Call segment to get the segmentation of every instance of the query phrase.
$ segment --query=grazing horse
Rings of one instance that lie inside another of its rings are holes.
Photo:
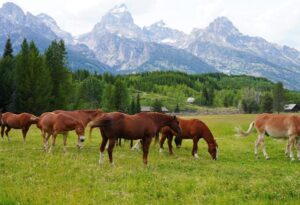
[[[26,136],[29,129],[32,124],[36,124],[38,121],[38,117],[28,113],[15,114],[10,112],[5,112],[7,113],[2,114],[1,125],[1,136],[3,141],[4,139],[4,131],[9,141],[10,139],[10,138],[8,134],[11,129],[11,128],[16,129],[22,129],[22,133],[24,142],[26,141]],[[6,127],[6,131],[5,129]]]
[[[193,140],[193,144],[192,155],[196,158],[198,158],[198,153],[197,155],[198,147],[198,143],[199,139],[203,138],[206,142],[208,146],[208,151],[213,159],[216,160],[218,159],[218,146],[210,130],[205,123],[200,120],[196,119],[188,119],[188,120],[179,118],[181,119],[178,119],[182,132],[181,134],[181,138],[175,138],[175,142],[177,146],[181,145],[181,140],[184,139],[191,139]],[[164,142],[167,138],[168,139],[168,143],[169,151],[170,154],[173,154],[172,147],[172,140],[174,135],[177,133],[168,127],[163,127],[160,132],[162,133],[162,136],[160,142],[160,152],[162,151]]]
[[[295,141],[299,138],[300,132],[300,116],[283,114],[269,114],[263,113],[265,114],[259,114],[254,121],[250,123],[248,130],[245,133],[243,130],[239,129],[236,130],[238,134],[243,136],[247,136],[252,133],[254,126],[258,133],[258,137],[255,143],[255,150],[254,152],[256,157],[258,158],[258,146],[261,145],[262,151],[265,159],[269,159],[264,143],[264,138],[266,134],[275,138],[288,138],[288,143],[286,147],[286,153],[287,155],[289,150],[290,154],[290,159],[294,161],[293,149]],[[298,142],[298,149],[297,156],[300,161],[300,145]]]
[[[68,132],[74,130],[78,136],[78,142],[77,147],[80,148],[82,147],[81,142],[85,141],[84,133],[85,129],[84,125],[81,121],[71,117],[62,113],[54,114],[56,113],[50,112],[42,115],[38,123],[38,127],[41,129],[44,141],[44,147],[46,151],[48,148],[48,141],[51,135],[53,135],[52,138],[52,146],[50,148],[49,153],[51,150],[53,145],[54,146],[55,146],[56,138],[58,134],[63,134],[64,138],[63,137],[64,151],[66,151],[66,147],[67,137]]]
[[[76,119],[81,120],[85,127],[87,126],[87,124],[97,117],[102,115],[103,113],[103,111],[99,109],[94,109],[96,110],[77,110],[71,111],[59,110],[53,111],[53,113],[58,114],[58,113],[62,113]]]
[[[100,155],[99,164],[103,163],[104,152],[107,141],[109,140],[108,152],[109,158],[110,163],[113,164],[113,158],[112,153],[115,145],[115,141],[119,138],[132,139],[136,140],[138,139],[142,139],[143,151],[143,160],[144,164],[147,164],[148,158],[149,147],[152,139],[155,135],[162,127],[167,126],[171,127],[174,130],[180,135],[181,131],[179,124],[177,120],[176,116],[171,116],[164,114],[154,112],[140,113],[133,115],[128,115],[123,113],[117,112],[113,112],[111,113],[107,113],[97,119],[91,123],[91,128],[96,127],[101,127],[102,137],[102,142],[100,148]]]

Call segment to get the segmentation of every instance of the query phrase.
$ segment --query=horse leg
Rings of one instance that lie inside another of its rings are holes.
[[[133,139],[131,139],[130,142],[130,148],[134,147],[133,146]]]
[[[11,127],[7,126],[6,127],[5,133],[8,139],[9,142],[10,140],[10,138],[8,134],[11,129]]]
[[[131,150],[139,149],[139,145],[141,141],[142,140],[138,139],[135,144],[136,145],[132,146]],[[132,141],[133,141],[133,140],[132,139]]]
[[[168,138],[168,142],[169,154],[172,155],[173,153],[172,148],[173,150],[172,143],[173,139],[173,135],[169,135]]]
[[[57,133],[54,133],[52,136],[52,143],[49,150],[49,154],[51,152],[53,147],[55,146],[56,141]]]
[[[29,129],[29,127],[24,127],[26,128],[22,128],[23,141],[25,144],[26,140],[26,136]]]
[[[193,145],[192,154],[194,157],[195,158],[199,158],[198,153],[197,155],[198,147],[198,143],[199,139],[196,135],[193,139]]]
[[[291,161],[294,161],[295,160],[293,151],[294,145],[296,138],[296,136],[289,136],[289,143],[288,141],[289,145],[289,153]]]
[[[285,150],[285,155],[288,156],[289,154],[289,143],[287,142]]]
[[[63,147],[65,153],[67,150],[66,146],[67,142],[67,133],[64,133],[63,136],[63,141],[64,149]]]
[[[149,148],[151,143],[152,137],[147,137],[143,138],[143,161],[146,166],[148,162],[148,156]]]
[[[298,138],[297,141],[297,157],[299,161],[300,159],[300,138]]]
[[[160,148],[159,152],[163,152],[163,145],[167,137],[167,135],[163,134],[162,135],[162,136],[160,140]]]
[[[107,151],[108,151],[109,159],[109,160],[112,166],[114,163],[113,162],[113,158],[112,154],[114,146],[115,146],[116,142],[115,138],[110,138],[109,141],[109,145]]]
[[[1,125],[1,133],[2,141],[4,141],[4,135],[5,125]]]
[[[121,138],[119,138],[118,141],[118,146],[122,147],[121,146]]]
[[[103,164],[104,160],[104,152],[108,139],[103,133],[102,135],[102,140],[100,148],[100,149],[99,164]]]
[[[259,134],[257,140],[255,142],[255,148],[254,152],[257,159],[259,159],[258,152],[258,147],[261,143],[264,137],[265,132],[264,134],[264,132],[262,133],[259,132]]]

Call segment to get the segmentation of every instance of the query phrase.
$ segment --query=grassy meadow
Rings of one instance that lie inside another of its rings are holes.
[[[284,154],[286,141],[267,138],[265,142],[270,159],[265,161],[260,149],[260,160],[254,158],[254,142],[256,138],[255,133],[246,138],[234,136],[234,127],[241,124],[245,130],[253,119],[255,115],[210,115],[208,116],[195,116],[206,122],[211,129],[219,145],[219,160],[214,162],[208,154],[206,143],[201,139],[199,143],[199,159],[194,159],[191,154],[192,141],[183,141],[182,149],[174,149],[175,155],[169,156],[166,145],[163,153],[158,152],[158,146],[151,145],[149,157],[149,166],[144,166],[142,162],[142,150],[130,151],[129,142],[123,143],[122,147],[115,148],[114,153],[115,166],[111,167],[106,153],[103,167],[98,164],[100,137],[99,133],[96,129],[92,139],[86,139],[85,146],[82,150],[75,149],[76,141],[75,133],[70,133],[68,140],[68,152],[63,154],[62,137],[58,137],[57,144],[52,153],[45,153],[42,149],[42,142],[40,131],[33,125],[29,131],[26,144],[23,144],[20,130],[11,130],[11,141],[0,142],[0,204],[138,204],[298,204],[300,197],[300,161],[291,162]]]

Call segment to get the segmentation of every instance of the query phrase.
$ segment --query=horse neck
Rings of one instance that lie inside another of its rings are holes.
[[[204,140],[205,140],[208,145],[212,145],[217,146],[216,142],[210,130],[207,128],[207,130],[205,130],[202,136]]]
[[[172,119],[170,119],[171,117],[170,116],[159,113],[148,113],[148,114],[152,120],[156,125],[158,129],[162,129],[161,128],[166,126],[167,125],[167,121],[168,122]]]

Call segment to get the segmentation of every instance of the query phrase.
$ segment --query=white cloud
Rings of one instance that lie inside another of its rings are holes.
[[[250,1],[246,0],[152,0],[85,0],[45,0],[41,1],[33,0],[10,0],[20,6],[26,11],[36,14],[43,12],[48,14],[54,18],[63,29],[77,35],[90,31],[93,27],[109,9],[117,4],[125,3],[133,15],[135,21],[138,25],[143,26],[148,25],[162,19],[166,22],[168,26],[182,30],[188,33],[195,27],[202,28],[208,25],[214,19],[219,16],[227,16],[241,32],[251,35],[264,37],[269,41],[281,44],[285,44],[300,49],[300,42],[299,38],[300,34],[300,0],[254,0]],[[0,5],[7,1],[5,0],[0,0]]]

